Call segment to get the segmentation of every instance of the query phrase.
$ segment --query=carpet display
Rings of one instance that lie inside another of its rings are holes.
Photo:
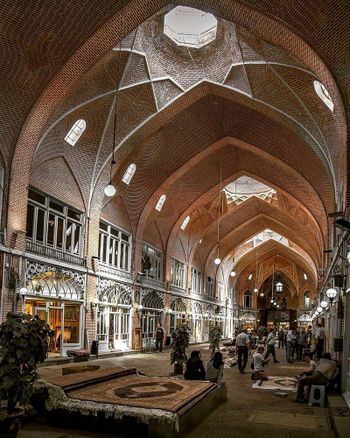
[[[128,375],[92,385],[68,392],[68,396],[73,399],[118,404],[122,405],[142,407],[152,409],[164,409],[172,412],[176,412],[194,399],[204,394],[216,385],[209,382],[188,381],[165,378],[148,377],[135,375]]]
[[[279,390],[296,392],[297,386],[297,379],[293,377],[275,376],[268,376],[268,381],[258,381],[253,384],[251,388],[258,389]]]

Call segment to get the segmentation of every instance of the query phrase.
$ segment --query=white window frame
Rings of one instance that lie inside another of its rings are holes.
[[[215,283],[213,278],[209,276],[207,276],[207,288],[206,293],[207,291],[207,296],[212,297],[214,297],[214,285]]]
[[[68,132],[64,139],[65,141],[66,142],[72,146],[75,146],[78,141],[86,129],[86,121],[83,119],[78,119],[73,125],[69,131]]]
[[[195,268],[193,266],[191,269],[191,288],[192,292],[199,294],[201,293],[201,272]]]
[[[131,235],[128,233],[103,220],[100,221],[99,240],[99,258],[101,263],[123,271],[130,272],[131,262]],[[106,230],[100,227],[102,223],[108,229]]]
[[[243,307],[246,308],[252,308],[253,306],[253,293],[249,290],[245,292],[243,298]]]
[[[166,200],[166,195],[164,194],[162,195],[161,195],[155,207],[155,209],[159,212],[161,211],[164,204]]]
[[[163,274],[163,256],[162,252],[158,249],[144,242],[142,248],[142,257],[147,254],[149,256],[151,264],[151,268],[143,273],[145,277],[154,279],[162,282]]]
[[[27,240],[55,250],[81,257],[83,253],[83,240],[84,216],[82,212],[31,187],[30,190],[45,198],[44,203],[42,204],[31,198],[29,193],[28,204],[28,211],[29,209],[29,205],[34,209],[32,235],[30,236],[27,235]],[[37,240],[38,216],[39,210],[43,212],[44,216],[43,222],[43,242]],[[54,216],[54,230],[53,243],[48,243],[50,214]],[[62,246],[57,245],[58,239],[58,220],[62,220],[63,224],[62,231]],[[67,249],[67,233],[72,225],[72,241],[70,250]],[[62,207],[62,211],[58,211],[51,207],[50,201]],[[69,215],[69,211],[72,211],[78,215],[80,215],[80,220],[74,218]],[[78,233],[76,231],[79,227],[79,237],[77,238]],[[78,251],[74,250],[78,244]]]
[[[185,264],[173,258],[171,260],[171,284],[177,287],[185,289],[186,282],[185,273]]]
[[[122,178],[122,181],[127,185],[129,185],[136,171],[136,165],[135,163],[131,163],[128,167],[124,174]]]

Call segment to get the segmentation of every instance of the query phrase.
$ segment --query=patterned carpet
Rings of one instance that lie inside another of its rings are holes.
[[[75,390],[68,391],[67,395],[73,399],[107,403],[152,409],[160,409],[172,412],[176,412],[188,404],[193,400],[210,392],[216,385],[209,382],[188,381],[175,379],[150,377],[140,376],[133,374],[112,379]]]
[[[257,389],[279,390],[296,392],[297,386],[297,379],[293,377],[275,376],[268,376],[268,381],[258,381],[252,385],[252,388]]]

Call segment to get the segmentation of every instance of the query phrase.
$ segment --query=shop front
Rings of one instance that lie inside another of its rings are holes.
[[[143,289],[141,292],[141,303],[139,307],[141,311],[141,321],[143,344],[143,348],[147,350],[153,347],[155,336],[155,332],[158,324],[161,324],[163,327],[164,309],[164,298],[162,293],[158,291],[150,289]]]
[[[200,342],[204,340],[203,325],[203,307],[200,303],[196,302],[192,302],[192,312],[190,322],[191,320],[191,333],[192,341],[195,342]]]
[[[170,319],[169,324],[169,335],[171,336],[175,329],[181,325],[187,323],[187,313],[186,304],[184,300],[182,298],[178,297],[171,297],[171,306],[169,310],[168,309]]]
[[[98,303],[96,307],[97,314],[96,331],[99,344],[99,351],[125,351],[131,349],[132,315],[132,311],[133,293],[132,286],[112,280],[104,279],[100,278],[97,293]]]
[[[245,329],[249,331],[257,330],[256,329],[256,315],[251,312],[244,312],[240,317],[240,323],[241,329]]]
[[[26,287],[28,291],[24,303],[24,312],[47,322],[54,334],[50,342],[48,351],[49,357],[56,357],[66,355],[67,350],[81,348],[83,345],[83,327],[84,321],[83,302],[85,278],[83,274],[66,270],[52,266],[42,265],[30,261],[27,266],[26,275]]]

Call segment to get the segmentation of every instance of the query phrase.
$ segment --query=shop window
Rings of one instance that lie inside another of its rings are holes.
[[[125,172],[122,179],[123,182],[128,185],[130,184],[131,180],[134,175],[136,171],[136,164],[133,163],[129,165],[129,166]]]
[[[76,146],[75,145],[81,136],[84,132],[86,128],[86,121],[83,119],[78,119],[74,124],[67,134],[64,140],[72,146]]]
[[[192,292],[197,293],[199,294],[201,291],[201,275],[200,271],[194,268],[192,268],[191,271],[191,286]]]
[[[131,236],[120,230],[106,223],[100,222],[99,245],[99,258],[102,263],[122,270],[129,271],[130,269],[130,262],[131,252],[130,248],[131,242]]]
[[[108,314],[107,312],[107,308],[104,307],[100,307],[98,312],[97,319],[97,339],[101,341],[107,341],[108,337],[108,331],[107,333],[108,328],[107,323]]]
[[[162,253],[156,249],[144,243],[142,249],[142,265],[141,270],[144,276],[150,278],[160,281],[162,280],[162,266],[163,260]]]
[[[84,217],[82,213],[66,205],[47,196],[30,189],[27,212],[26,236],[28,241],[46,246],[63,252],[81,256],[82,252],[82,229],[84,221]]]
[[[252,306],[252,292],[250,291],[246,291],[244,294],[244,302],[243,304],[245,308],[251,308]]]
[[[171,284],[178,287],[183,288],[185,288],[185,264],[175,259],[171,259]]]

